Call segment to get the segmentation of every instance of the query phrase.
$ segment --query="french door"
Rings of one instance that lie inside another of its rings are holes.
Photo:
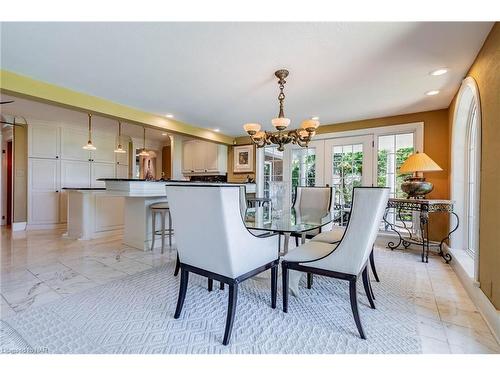
[[[294,145],[287,145],[282,153],[275,146],[266,147],[262,152],[262,174],[259,180],[264,196],[273,199],[273,205],[289,205],[294,201],[295,186],[323,186],[328,185],[333,188],[332,210],[337,212],[335,215],[340,223],[348,215],[352,202],[352,188],[358,186],[389,186],[391,197],[406,197],[399,187],[406,176],[398,172],[400,165],[416,150],[423,150],[423,124],[414,123],[368,129],[365,133],[347,132],[337,134],[336,138],[324,138],[311,141],[307,149]],[[391,222],[404,221],[411,225],[412,214],[396,218],[392,211],[386,218]]]
[[[333,195],[332,206],[337,210],[350,209],[352,202],[352,188],[358,186],[373,186],[373,135],[363,135],[365,136],[348,137],[333,139],[325,141],[325,155],[324,184],[330,185],[333,189]]]

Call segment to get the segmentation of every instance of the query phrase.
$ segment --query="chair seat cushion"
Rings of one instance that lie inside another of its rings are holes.
[[[316,242],[310,241],[294,249],[290,250],[288,254],[283,257],[284,261],[295,262],[303,262],[317,259],[322,257],[330,253],[336,246],[336,244],[332,244],[320,242]]]
[[[169,205],[168,202],[158,202],[150,205],[150,208],[153,209],[169,209]]]
[[[331,243],[339,242],[342,238],[343,235],[345,231],[345,227],[333,227],[332,230],[320,233],[310,240],[312,241],[328,243],[333,244]]]

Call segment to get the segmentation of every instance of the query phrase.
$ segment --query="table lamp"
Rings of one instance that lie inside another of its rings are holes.
[[[419,176],[419,173],[437,171],[442,171],[442,168],[424,153],[419,153],[418,151],[407,158],[405,162],[401,166],[399,170],[400,173],[413,173],[412,177],[407,177],[401,185],[401,189],[408,195],[408,198],[415,198],[413,199],[425,198],[425,195],[429,193],[433,190],[433,184],[425,180],[424,176]]]

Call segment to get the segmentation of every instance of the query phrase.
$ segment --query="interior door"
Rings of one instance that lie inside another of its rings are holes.
[[[362,186],[373,186],[373,135],[367,135],[363,136],[338,138],[325,141],[325,184],[329,184],[333,189],[332,209],[339,212],[338,219],[342,225],[351,207],[352,201],[352,191],[353,187]]]

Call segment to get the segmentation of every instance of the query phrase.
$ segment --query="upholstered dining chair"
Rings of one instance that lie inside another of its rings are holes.
[[[366,338],[362,326],[358,309],[356,283],[361,275],[364,287],[371,309],[375,307],[369,287],[367,264],[372,248],[378,232],[379,225],[385,210],[388,199],[389,188],[367,187],[354,187],[353,192],[353,203],[351,216],[344,234],[339,242],[333,244],[316,241],[310,241],[292,250],[283,258],[282,265],[283,299],[283,311],[288,312],[289,270],[295,270],[349,281],[350,302],[353,315],[357,328],[362,339]]]
[[[323,187],[297,186],[295,192],[295,198],[293,204],[293,208],[300,212],[302,211],[315,210],[318,212],[324,211],[325,215],[330,211],[332,200],[332,188],[327,186]],[[305,235],[309,240],[321,232],[321,228],[306,233]],[[297,247],[299,244],[299,238],[302,234],[294,234],[291,235],[295,237],[296,245]]]
[[[311,239],[311,241],[315,241],[329,243],[331,244],[339,242],[342,238],[345,232],[346,227],[333,226],[331,230],[320,233]],[[372,250],[369,257],[370,265],[374,276],[376,281],[380,282],[379,276],[376,270],[373,249],[374,246],[372,246]]]
[[[211,280],[216,280],[229,286],[229,298],[225,330],[223,340],[224,346],[229,343],[237,306],[238,284],[271,268],[271,307],[276,307],[278,265],[277,236],[271,235],[266,237],[253,235],[245,228],[240,209],[240,186],[227,184],[178,184],[167,184],[166,190],[175,229],[181,276],[177,305],[174,317],[176,320],[180,317],[187,291],[189,274],[193,273],[207,277]]]

